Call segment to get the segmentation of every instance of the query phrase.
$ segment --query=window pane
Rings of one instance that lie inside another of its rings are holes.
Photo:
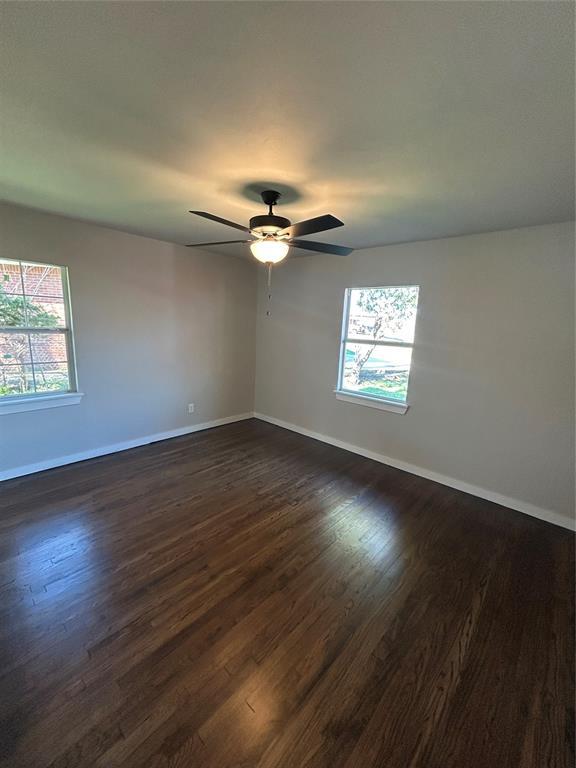
[[[342,389],[362,394],[405,402],[407,397],[408,381],[412,352],[412,348],[380,345],[346,343],[342,384]]]
[[[60,267],[46,265],[28,264],[23,261],[22,266],[24,289],[25,294],[30,297],[37,296],[51,297],[63,300],[62,272]]]
[[[30,336],[34,364],[53,362],[61,362],[66,363],[67,359],[67,347],[65,333],[33,333]]]
[[[413,343],[419,290],[417,286],[395,286],[383,288],[367,288],[351,289],[350,298],[347,338],[371,338],[409,343]]]
[[[39,296],[26,296],[27,325],[30,327],[45,327],[50,328],[65,327],[66,323],[64,302],[62,298]]]
[[[0,260],[0,289],[3,294],[13,295],[16,294],[22,294],[22,282],[20,272],[20,266],[18,262],[4,260]]]
[[[0,397],[10,396],[22,394],[33,393],[34,389],[32,371],[32,367],[28,365],[15,364],[17,365],[8,365],[0,366]]]
[[[0,397],[34,392],[30,361],[29,343],[27,334],[12,334],[0,334]]]
[[[5,333],[0,333],[0,369],[5,366],[11,366],[31,363],[28,339],[27,334]]]
[[[59,391],[66,391],[70,389],[67,363],[41,363],[34,365],[34,371],[36,383],[36,392]]]
[[[25,319],[24,300],[22,295],[9,294],[4,291],[2,286],[0,286],[0,327],[22,327],[26,325]]]

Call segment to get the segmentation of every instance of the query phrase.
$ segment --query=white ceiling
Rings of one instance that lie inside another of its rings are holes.
[[[570,2],[3,2],[1,7],[0,198],[180,243],[237,238],[237,231],[186,214],[191,207],[243,222],[261,210],[245,187],[274,181],[294,190],[279,213],[295,220],[330,212],[346,221],[346,226],[315,239],[361,247],[568,220],[574,216],[574,5]],[[221,252],[242,253],[237,246],[223,246]]]

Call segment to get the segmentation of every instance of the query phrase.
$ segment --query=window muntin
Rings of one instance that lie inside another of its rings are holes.
[[[406,403],[414,338],[419,290],[419,286],[390,286],[347,289],[345,298],[338,385],[337,389],[342,392],[399,403]]]
[[[22,261],[2,259],[0,263],[0,400],[76,391],[73,358],[73,348],[67,274],[66,267]]]

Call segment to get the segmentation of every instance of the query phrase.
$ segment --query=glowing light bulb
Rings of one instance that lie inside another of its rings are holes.
[[[251,243],[250,248],[252,253],[256,259],[263,263],[274,264],[283,260],[286,256],[289,250],[289,244],[281,240],[269,239],[262,239]]]

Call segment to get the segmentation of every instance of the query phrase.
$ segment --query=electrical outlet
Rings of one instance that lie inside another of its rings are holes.
[[[190,414],[194,413],[195,409],[195,404],[193,403],[189,403],[188,406],[188,413]]]

